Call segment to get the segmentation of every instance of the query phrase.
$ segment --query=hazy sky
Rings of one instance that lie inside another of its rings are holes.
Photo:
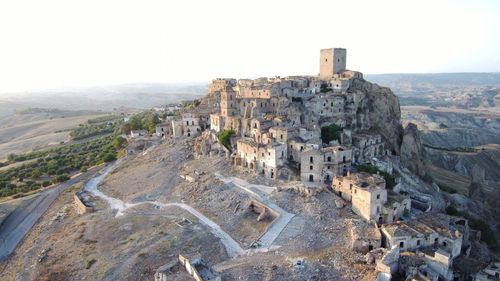
[[[318,74],[319,49],[331,47],[347,47],[347,67],[364,73],[500,71],[500,1],[439,1],[373,1],[289,1],[254,0],[250,1],[179,0],[175,1],[81,0],[41,1],[1,0],[0,5],[0,92],[34,89],[142,82],[172,82],[205,81],[218,77],[252,77],[282,75]]]

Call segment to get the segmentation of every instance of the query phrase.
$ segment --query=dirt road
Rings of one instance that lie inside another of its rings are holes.
[[[0,226],[0,262],[2,261],[11,254],[41,216],[45,213],[52,203],[59,195],[62,191],[78,182],[89,178],[103,167],[94,167],[87,172],[79,175],[71,179],[52,188],[37,194],[28,199],[26,199],[4,220]]]
[[[235,257],[244,254],[245,252],[237,242],[217,224],[205,216],[189,205],[181,203],[163,203],[156,201],[147,201],[136,203],[128,203],[116,198],[107,195],[98,189],[98,187],[101,182],[112,170],[115,166],[109,166],[101,174],[93,178],[86,183],[84,187],[85,190],[102,199],[108,203],[111,208],[117,210],[116,216],[121,216],[129,208],[143,204],[152,204],[161,208],[176,207],[184,209],[199,219],[201,223],[209,227],[211,233],[220,239],[230,257]]]

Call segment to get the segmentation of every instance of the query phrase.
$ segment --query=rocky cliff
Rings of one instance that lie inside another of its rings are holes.
[[[393,152],[399,154],[402,140],[403,130],[401,123],[401,114],[399,101],[397,96],[392,92],[390,88],[380,86],[360,78],[352,79],[351,85],[346,92],[354,94],[354,102],[357,108],[357,130],[361,130],[374,131],[381,134],[384,139],[390,146]]]
[[[401,147],[401,163],[407,168],[414,173],[422,177],[426,175],[424,160],[425,162],[425,151],[423,146],[421,142],[420,135],[417,126],[410,122],[404,130]]]

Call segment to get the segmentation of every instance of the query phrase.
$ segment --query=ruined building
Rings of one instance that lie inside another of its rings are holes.
[[[402,195],[391,190],[386,190],[386,183],[383,177],[379,175],[373,175],[363,172],[359,172],[343,177],[335,177],[332,183],[332,189],[341,198],[352,203],[352,210],[367,221],[375,221],[380,224],[393,222],[399,220],[405,213],[409,213],[411,206],[411,201],[409,197]]]
[[[334,177],[346,175],[353,163],[371,163],[374,157],[398,153],[399,143],[387,140],[400,133],[400,114],[397,99],[388,88],[383,88],[365,81],[361,72],[346,70],[346,49],[335,48],[320,50],[320,76],[298,76],[249,79],[214,79],[209,87],[209,96],[219,96],[219,111],[209,115],[210,130],[217,133],[227,130],[234,131],[232,163],[237,166],[273,179],[280,177],[289,179],[295,178],[310,186],[318,186],[329,185]],[[192,125],[193,120],[183,116],[183,121],[172,125],[175,136],[180,129],[185,136],[198,135],[199,126]],[[382,119],[390,121],[388,126],[381,127],[375,120]],[[368,108],[376,103],[384,104],[375,110]]]

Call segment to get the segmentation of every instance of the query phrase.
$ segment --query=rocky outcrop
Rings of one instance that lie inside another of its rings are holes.
[[[352,80],[347,92],[354,94],[354,104],[356,107],[356,126],[355,131],[373,131],[381,134],[385,141],[394,153],[399,154],[402,138],[403,129],[401,123],[401,115],[400,106],[398,98],[389,88],[380,86],[360,78],[357,78]]]
[[[410,122],[404,130],[401,147],[401,162],[403,166],[407,168],[415,174],[422,177],[426,174],[424,161],[425,157],[425,151],[423,146],[421,142],[420,135],[417,126]]]
[[[500,182],[500,145],[494,144],[475,148],[477,150],[470,152],[452,151],[448,151],[426,147],[425,150],[425,155],[427,159],[433,163],[433,165],[440,167],[466,177],[473,178],[479,183],[483,180]]]

